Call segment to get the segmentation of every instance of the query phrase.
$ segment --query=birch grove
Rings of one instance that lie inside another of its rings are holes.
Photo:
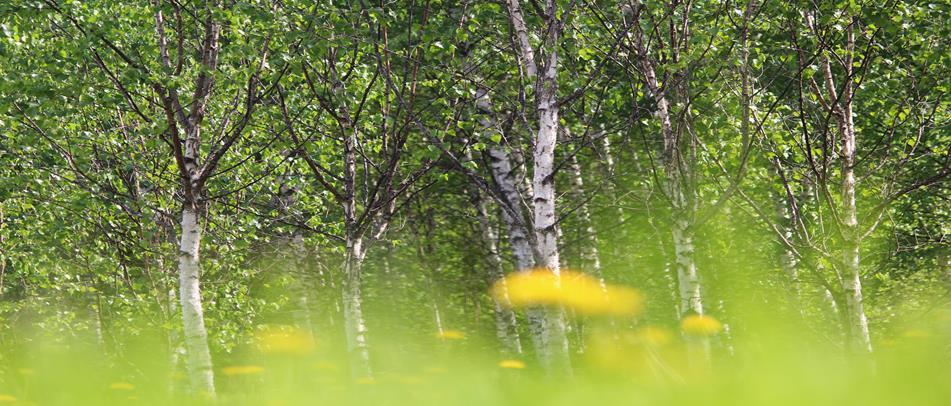
[[[932,2],[607,1],[579,0],[425,1],[121,1],[11,0],[0,11],[0,402],[108,404],[139,399],[152,403],[472,403],[552,403],[560,400],[709,399],[710,403],[736,404],[794,390],[797,402],[931,403],[947,374],[924,361],[945,358],[949,301],[947,180],[950,175],[948,7]]]

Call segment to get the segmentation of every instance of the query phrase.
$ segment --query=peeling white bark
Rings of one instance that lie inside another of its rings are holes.
[[[352,360],[352,375],[357,378],[371,376],[372,372],[366,335],[367,330],[362,307],[362,281],[361,277],[363,262],[363,254],[362,239],[347,240],[346,255],[344,266],[345,284],[343,295],[344,319],[347,348]]]
[[[537,70],[535,61],[533,48],[530,42],[528,32],[520,6],[519,0],[507,0],[507,5],[512,25],[516,34],[516,40],[521,62],[526,75],[529,79],[535,77]]]
[[[533,252],[527,229],[527,221],[524,216],[520,204],[521,198],[517,185],[517,179],[510,156],[506,150],[500,145],[491,141],[491,134],[499,132],[494,123],[489,117],[483,117],[480,121],[483,128],[492,130],[487,136],[489,145],[486,150],[490,163],[490,168],[493,179],[501,192],[501,196],[508,207],[504,207],[500,210],[503,221],[507,225],[508,237],[516,267],[519,271],[531,269],[535,264]],[[494,111],[488,94],[481,90],[476,102],[480,110],[490,115]]]
[[[678,138],[672,127],[668,101],[659,84],[653,63],[643,42],[641,30],[636,29],[633,37],[637,59],[642,69],[647,87],[657,103],[657,115],[660,119],[664,146],[663,162],[664,166],[665,188],[672,205],[672,213],[674,220],[672,230],[680,297],[679,313],[682,317],[688,310],[703,315],[703,307],[700,282],[694,261],[694,245],[692,231],[689,223],[690,211],[682,182],[684,177],[681,167],[682,160]],[[635,20],[632,24],[639,24]]]
[[[293,319],[298,328],[309,340],[313,340],[313,321],[311,315],[308,284],[306,283],[309,279],[309,275],[305,268],[306,255],[303,240],[303,236],[298,232],[293,237],[291,241],[291,251],[293,263],[293,268],[295,272],[295,288],[296,292],[293,293],[295,302],[295,307],[293,311]]]
[[[559,119],[559,107],[557,103],[557,78],[559,33],[560,29],[556,14],[554,0],[548,0],[545,5],[546,21],[546,31],[543,71],[536,83],[536,108],[538,116],[538,128],[535,138],[533,158],[533,196],[532,201],[534,213],[533,226],[537,256],[536,266],[548,269],[557,275],[560,271],[560,259],[558,247],[558,234],[555,201],[555,151],[558,137]],[[548,371],[569,372],[570,366],[566,326],[562,310],[554,310],[545,318],[546,324],[542,341],[541,361]]]
[[[489,140],[489,146],[486,150],[490,163],[490,168],[493,179],[501,191],[501,196],[507,207],[502,207],[500,211],[501,217],[507,229],[508,240],[517,271],[529,271],[536,265],[532,243],[529,238],[528,223],[522,211],[521,200],[521,195],[518,189],[516,172],[513,167],[510,155],[502,146]],[[545,358],[545,348],[549,348],[550,336],[546,320],[548,317],[542,309],[534,309],[526,312],[529,330],[533,346],[541,357]],[[487,113],[491,117],[492,105],[487,93],[483,91],[478,96],[476,103],[480,110]],[[498,131],[493,121],[489,118],[483,118],[481,127]]]
[[[521,343],[517,328],[517,321],[514,311],[505,307],[501,304],[508,301],[508,295],[505,285],[503,263],[497,243],[498,236],[488,211],[488,204],[481,191],[474,189],[471,191],[477,211],[481,233],[488,250],[487,260],[489,271],[489,283],[500,284],[502,301],[493,298],[493,305],[496,328],[496,335],[506,353],[515,355],[522,353]],[[491,119],[483,118],[480,122],[483,126],[483,130],[492,131]],[[471,151],[466,151],[466,157],[471,160]]]
[[[856,150],[856,137],[853,119],[853,61],[855,45],[854,27],[855,21],[851,15],[845,14],[847,20],[844,68],[845,76],[841,98],[837,97],[835,83],[828,56],[824,56],[821,61],[829,99],[826,104],[831,106],[837,118],[841,142],[840,154],[842,215],[843,237],[842,259],[844,266],[842,288],[845,293],[849,335],[852,347],[861,352],[871,352],[872,348],[862,294],[860,255],[861,236],[857,217],[856,194],[856,181],[854,173]]]
[[[192,390],[214,396],[215,392],[212,362],[207,340],[207,332],[204,323],[199,281],[200,275],[199,250],[202,231],[198,216],[194,208],[187,206],[183,209],[181,225],[182,231],[179,251],[179,287],[185,345],[187,353],[186,362]]]
[[[701,286],[694,259],[694,245],[692,232],[690,231],[686,220],[676,219],[672,230],[675,251],[676,269],[678,277],[680,293],[680,312],[681,316],[691,313],[700,314],[704,313],[701,291]]]

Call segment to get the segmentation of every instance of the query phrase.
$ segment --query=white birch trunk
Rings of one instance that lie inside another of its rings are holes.
[[[519,54],[525,74],[528,78],[534,78],[537,72],[537,68],[534,56],[534,51],[529,39],[529,35],[520,6],[519,0],[507,0],[507,6],[509,11],[510,19],[514,27]]]
[[[555,207],[555,171],[554,162],[559,123],[559,108],[557,104],[557,64],[558,28],[549,27],[546,42],[548,46],[544,70],[536,85],[536,97],[538,117],[538,129],[535,139],[533,158],[533,194],[534,218],[533,225],[537,254],[537,266],[548,269],[557,275],[560,270],[560,260],[558,248],[556,208]],[[565,323],[562,311],[554,311],[546,320],[548,324],[546,330],[547,334],[543,341],[542,362],[546,369],[553,371],[570,371]],[[545,4],[549,24],[559,24],[555,19],[554,1],[550,0]]]
[[[694,192],[689,186],[690,170],[689,155],[685,166],[682,141],[672,125],[669,97],[666,92],[675,88],[664,88],[660,85],[652,59],[649,54],[638,19],[640,10],[632,10],[632,39],[637,61],[645,78],[646,87],[656,102],[656,115],[660,120],[661,133],[664,141],[663,160],[664,187],[671,204],[672,226],[671,230],[675,257],[675,268],[678,281],[679,304],[678,311],[680,318],[690,313],[704,315],[704,310],[700,280],[695,263],[693,219],[695,212],[689,194]],[[693,337],[688,340],[688,354],[691,361],[699,366],[708,365],[710,358],[710,343],[708,337]],[[635,7],[644,7],[639,4]]]
[[[501,217],[507,228],[508,240],[517,271],[523,272],[528,271],[535,267],[534,253],[530,239],[526,220],[521,209],[521,195],[518,189],[516,174],[509,154],[502,146],[490,141],[486,152],[489,156],[491,175],[501,191],[501,196],[507,207],[500,207]],[[533,346],[540,357],[544,357],[544,349],[548,347],[549,335],[545,312],[540,309],[530,309],[526,313],[530,335]],[[483,92],[478,97],[477,104],[483,112],[493,112],[491,102],[487,94]],[[483,127],[498,131],[492,122],[483,122]]]
[[[182,229],[179,251],[179,287],[183,324],[183,331],[187,356],[186,361],[190,382],[193,391],[200,391],[212,397],[215,393],[214,378],[212,366],[212,361],[207,340],[207,332],[204,323],[199,281],[200,273],[199,253],[202,230],[199,223],[198,214],[194,208],[187,205],[183,208],[181,225]]]
[[[618,231],[624,240],[627,234],[624,225],[626,216],[618,191],[617,183],[618,183],[615,159],[614,159],[612,147],[609,135],[602,130],[600,137],[601,151],[603,158],[604,169],[609,180],[608,185],[609,187],[608,191],[618,216],[618,222],[621,226]],[[636,173],[645,173],[641,167],[636,152],[633,156]]]
[[[787,247],[784,247],[781,256],[781,261],[783,270],[789,280],[792,295],[796,300],[801,296],[800,289],[800,281],[798,267],[798,260],[793,251]],[[779,215],[783,221],[790,222],[795,221],[794,217],[790,212],[789,208],[784,199],[776,203],[780,204]],[[785,225],[782,230],[785,238],[789,241],[794,241],[795,237],[793,230],[795,222],[791,225]]]
[[[693,236],[687,221],[682,219],[675,219],[672,232],[674,242],[676,267],[680,292],[680,313],[682,317],[692,312],[701,316],[704,312],[701,291],[701,286],[694,260],[694,247]]]
[[[107,351],[103,330],[101,300],[99,293],[97,291],[95,302],[93,306],[90,309],[93,319],[97,345],[98,349],[104,353]]]
[[[847,78],[844,91],[842,96],[844,129],[842,136],[842,196],[845,231],[845,246],[843,252],[843,261],[846,267],[844,286],[849,313],[850,333],[856,349],[866,352],[872,351],[867,319],[864,310],[860,269],[860,240],[857,216],[854,167],[856,150],[856,141],[852,107],[852,51],[854,47],[854,35],[853,26],[854,22],[850,21],[847,30],[848,41],[847,48],[848,55],[846,72]]]
[[[796,204],[796,198],[787,177],[784,173],[785,169],[780,164],[778,158],[774,158],[776,175],[783,179],[785,191],[774,195],[777,220],[781,227],[782,237],[786,242],[796,242],[796,230],[800,221]],[[801,304],[801,286],[798,267],[799,261],[794,251],[781,241],[782,250],[780,254],[780,261],[782,269],[788,280],[790,297],[793,305],[798,307],[799,313],[804,313]]]
[[[293,314],[294,321],[298,328],[309,340],[313,340],[313,321],[311,315],[308,284],[309,275],[305,267],[306,253],[303,241],[303,236],[298,232],[292,237],[291,244],[291,251],[293,263],[293,268],[296,273],[294,280],[296,291],[294,293],[296,305]]]
[[[294,284],[291,293],[294,306],[291,311],[294,324],[309,340],[313,340],[313,326],[308,295],[309,291],[307,282],[311,276],[306,267],[307,256],[303,236],[298,228],[292,234],[283,236],[284,242],[281,254],[288,259],[284,264],[288,268],[287,270],[293,277]],[[298,188],[292,183],[297,174],[290,170],[288,170],[278,177],[278,194],[274,200],[275,207],[281,217],[294,217],[290,210],[297,200],[295,196],[298,192]]]
[[[181,336],[176,328],[170,328],[167,335],[168,345],[169,366],[170,372],[174,375],[179,374],[181,361],[185,355],[185,350],[182,345]],[[167,307],[169,315],[174,315],[179,313],[178,305],[179,301],[175,288],[170,288],[167,293],[168,297]],[[178,388],[173,379],[168,382],[169,388],[169,393],[175,393]]]
[[[581,251],[581,258],[587,265],[591,267],[591,272],[600,282],[602,289],[606,291],[606,286],[602,274],[597,235],[584,194],[584,184],[581,167],[575,154],[570,157],[569,168],[571,172],[571,178],[572,188],[571,193],[574,201],[579,205],[576,211],[577,216],[582,228],[583,235],[585,242],[582,246]]]
[[[694,250],[692,230],[688,221],[689,213],[687,200],[683,189],[679,140],[672,128],[668,101],[659,84],[654,67],[643,41],[641,32],[637,29],[634,39],[636,54],[644,75],[646,84],[657,104],[657,115],[661,121],[661,130],[664,141],[664,172],[667,192],[672,204],[671,211],[674,219],[672,231],[680,297],[679,311],[682,317],[688,310],[703,315],[703,308],[700,284],[694,260]],[[639,24],[635,20],[632,24]]]
[[[344,319],[347,349],[351,357],[353,376],[357,378],[371,376],[372,372],[366,335],[367,330],[362,307],[362,281],[361,277],[363,261],[362,239],[358,238],[347,241],[346,254],[344,268],[345,285],[343,295]]]
[[[851,346],[860,352],[872,352],[872,347],[863,303],[860,265],[860,251],[861,239],[857,216],[854,167],[856,151],[856,139],[853,118],[853,57],[855,44],[854,27],[855,21],[851,15],[847,14],[845,58],[843,65],[845,70],[845,81],[841,98],[836,97],[834,80],[828,57],[824,57],[822,61],[825,79],[830,102],[838,119],[841,139],[840,164],[842,178],[840,192],[841,193],[843,236],[842,260],[845,268],[842,283],[846,301],[848,330]]]
[[[489,269],[489,282],[501,284],[500,291],[503,297],[503,302],[507,300],[507,290],[504,283],[504,272],[502,259],[500,255],[497,242],[498,236],[490,218],[486,200],[478,190],[473,190],[472,193],[475,199],[479,220],[480,230],[487,247],[487,261]],[[499,300],[493,298],[493,305],[497,337],[502,344],[506,353],[513,354],[522,354],[521,342],[517,328],[517,320],[514,312],[510,309],[505,308]]]

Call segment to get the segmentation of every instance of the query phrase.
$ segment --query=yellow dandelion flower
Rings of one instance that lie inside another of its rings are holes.
[[[557,304],[560,298],[560,294],[557,276],[547,270],[537,269],[531,271],[514,273],[507,276],[495,284],[492,289],[493,296],[499,301],[513,307],[525,307],[529,306]]]
[[[638,341],[646,345],[655,346],[662,346],[667,344],[673,339],[673,334],[667,329],[656,327],[645,327],[640,330],[637,335]]]
[[[723,326],[720,322],[711,316],[701,315],[687,315],[681,322],[681,329],[687,334],[697,336],[711,336],[720,332]]]
[[[525,363],[519,360],[507,359],[509,360],[503,360],[498,363],[499,367],[507,369],[523,369],[526,367]]]
[[[464,339],[466,334],[461,331],[457,330],[444,330],[436,334],[437,338],[448,340],[457,340]]]
[[[400,376],[396,377],[396,382],[407,385],[416,385],[425,383],[425,380],[419,377],[407,375],[408,376]]]
[[[313,364],[314,369],[329,370],[336,370],[338,369],[337,365],[331,362],[325,361],[320,361],[322,362],[317,362]]]
[[[922,339],[929,338],[932,336],[928,332],[923,330],[917,329],[912,329],[902,333],[902,337],[906,338],[917,339]]]
[[[246,366],[231,366],[222,368],[221,372],[226,376],[253,375],[260,374],[265,371],[263,367],[251,365]]]
[[[305,355],[312,352],[315,346],[314,341],[310,334],[295,328],[286,327],[282,328],[271,327],[260,331],[256,334],[255,341],[259,350],[262,352],[270,354],[295,355]]]
[[[134,387],[135,388],[133,384],[125,382],[115,382],[110,385],[110,389],[117,390],[127,390],[125,391],[134,390]]]
[[[15,397],[8,395],[0,394],[0,403],[12,403],[17,401],[18,399]]]
[[[510,307],[522,307],[556,305],[568,307],[578,313],[593,315],[631,315],[639,313],[643,307],[641,294],[629,288],[605,284],[587,274],[566,270],[557,275],[547,269],[542,268],[529,271],[510,274],[495,284],[491,292],[496,300]]]
[[[372,377],[363,377],[356,379],[356,383],[360,385],[371,385],[376,383],[376,380]]]

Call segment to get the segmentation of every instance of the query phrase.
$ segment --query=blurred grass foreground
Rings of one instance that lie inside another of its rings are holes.
[[[112,346],[76,321],[77,331],[61,336],[44,335],[39,328],[32,333],[4,336],[0,374],[0,403],[13,405],[198,404],[296,405],[312,404],[475,405],[508,404],[597,405],[601,404],[796,405],[860,404],[891,405],[949,404],[951,396],[948,356],[951,321],[947,309],[937,309],[922,323],[905,325],[900,332],[881,342],[876,353],[856,355],[818,338],[798,316],[762,309],[745,309],[743,327],[732,330],[710,315],[688,315],[675,325],[653,325],[641,317],[649,298],[633,288],[604,284],[583,273],[563,271],[561,279],[543,270],[512,274],[490,288],[490,293],[505,306],[521,310],[544,307],[567,316],[567,336],[572,343],[570,371],[553,372],[542,369],[529,352],[505,354],[491,336],[471,325],[439,325],[435,332],[424,333],[430,326],[406,326],[396,313],[374,320],[378,329],[371,342],[373,373],[365,375],[351,370],[343,340],[329,326],[256,323],[249,330],[230,332],[239,344],[215,354],[216,399],[189,393],[182,369],[180,350],[167,342],[167,334],[144,326],[128,329],[121,348]],[[707,354],[698,358],[696,346],[703,341]]]

